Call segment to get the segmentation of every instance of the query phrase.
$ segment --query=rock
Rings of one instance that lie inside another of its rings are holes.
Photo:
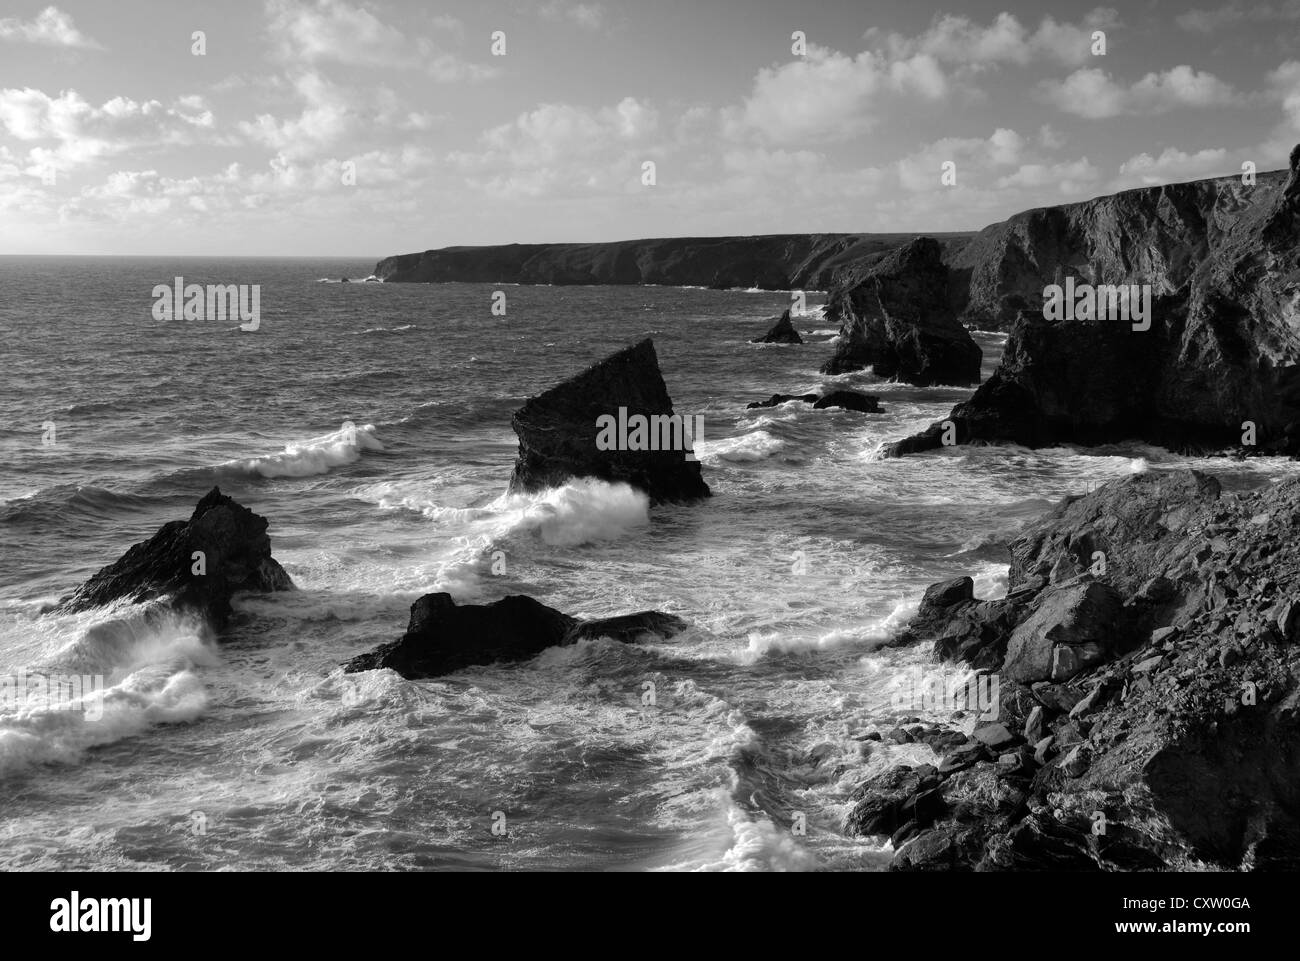
[[[1300,634],[1300,605],[1294,601],[1288,600],[1280,603],[1276,616],[1276,624],[1282,639],[1288,643],[1295,642]]]
[[[924,608],[948,608],[955,604],[965,601],[973,600],[974,596],[973,589],[974,583],[972,578],[966,575],[932,585],[926,590],[921,603]]]
[[[1044,711],[1041,706],[1035,706],[1031,711],[1025,724],[1023,736],[1026,741],[1032,744],[1036,744],[1043,738],[1045,722]]]
[[[773,408],[791,401],[798,401],[810,404],[817,402],[820,396],[816,394],[793,395],[787,394],[773,394],[768,400],[748,403],[745,409],[756,409]]]
[[[1061,767],[1068,776],[1078,778],[1088,769],[1088,752],[1085,744],[1080,743],[1073,747],[1061,762]]]
[[[652,340],[646,339],[613,355],[526,402],[512,417],[512,426],[519,438],[519,452],[510,484],[511,492],[527,492],[558,486],[575,477],[592,477],[614,483],[626,483],[646,493],[654,504],[706,498],[710,492],[697,461],[687,459],[686,431],[680,421],[674,433],[672,403],[661,374]],[[602,450],[596,445],[603,417],[632,425],[632,417],[650,418],[647,445],[669,449]]]
[[[868,413],[881,413],[878,397],[848,390],[837,390],[823,396],[813,404],[814,409],[842,408],[847,410]]]
[[[856,283],[832,291],[827,304],[826,318],[841,324],[835,355],[823,368],[823,373],[838,374],[870,367],[876,375],[922,386],[945,384],[964,386],[979,382],[982,351],[958,321],[948,295],[949,274],[942,262],[942,248],[936,240],[923,236],[873,263]]]
[[[987,747],[991,751],[995,753],[1002,749],[1011,745],[1019,739],[1007,729],[1005,725],[997,722],[984,722],[975,728],[974,737]]]
[[[988,749],[982,742],[976,741],[958,748],[943,759],[937,769],[940,775],[949,775],[968,768],[981,761],[988,760],[990,756]]]
[[[58,609],[68,612],[82,611],[124,599],[137,603],[167,598],[174,609],[195,612],[218,631],[225,626],[231,614],[230,597],[239,592],[266,593],[293,589],[292,581],[272,555],[267,520],[214,488],[199,501],[188,521],[168,521],[151,539],[135,544],[116,562],[99,570],[71,595],[61,601]]]
[[[913,818],[903,815],[904,806],[911,798],[913,813],[917,796],[938,786],[938,780],[932,767],[926,766],[914,769],[903,764],[889,769],[863,783],[853,793],[851,800],[857,802],[846,819],[845,831],[852,836],[892,835]],[[934,810],[933,800],[926,800],[926,810]]]
[[[791,322],[790,310],[786,309],[773,327],[763,337],[754,339],[751,343],[803,344],[803,340]]]
[[[1036,610],[1012,632],[1003,671],[1011,679],[1026,683],[1044,680],[1067,681],[1085,667],[1102,661],[1112,645],[1122,602],[1115,589],[1106,584],[1093,581],[1046,592]]]
[[[688,626],[679,617],[652,611],[582,622],[524,595],[512,595],[486,605],[457,605],[448,592],[423,595],[413,604],[407,632],[400,638],[354,658],[345,665],[347,673],[388,668],[409,679],[443,676],[469,666],[526,660],[551,647],[570,644],[584,638],[607,637],[622,641],[634,641],[649,635],[669,637]]]
[[[1100,709],[1106,703],[1112,692],[1106,684],[1099,684],[1071,709],[1068,716],[1072,719],[1084,718]]]
[[[1300,417],[1300,332],[1290,321],[1291,262],[1296,244],[1297,200],[1282,189],[1283,173],[1269,173],[1244,186],[1239,176],[1145,188],[1093,200],[1024,212],[989,228],[948,257],[952,274],[969,276],[960,318],[972,326],[1011,328],[1001,364],[990,379],[945,419],[956,422],[959,441],[1010,442],[1031,447],[1104,444],[1134,439],[1174,449],[1222,451],[1232,447],[1253,454],[1295,452],[1296,436],[1287,431]],[[1152,293],[1148,330],[1119,319],[1045,320],[1044,288],[1071,285],[1147,285]],[[897,455],[938,447],[942,432],[935,426],[889,449]],[[1258,428],[1256,446],[1242,449],[1242,424],[1248,420]]]
[[[1034,761],[1041,766],[1046,764],[1050,756],[1055,740],[1052,735],[1048,735],[1035,743],[1034,748]]]
[[[578,621],[565,636],[563,644],[574,643],[579,640],[597,638],[608,638],[621,643],[634,643],[648,639],[670,639],[688,629],[690,624],[680,617],[656,611],[643,611],[635,613],[606,618]]]

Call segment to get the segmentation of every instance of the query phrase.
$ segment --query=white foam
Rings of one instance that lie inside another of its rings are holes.
[[[612,484],[592,478],[576,478],[559,487],[532,494],[507,494],[491,505],[510,533],[534,531],[548,544],[554,546],[575,546],[593,541],[614,539],[649,523],[649,497],[627,484]]]
[[[749,433],[716,441],[700,440],[695,446],[696,453],[702,462],[716,464],[719,460],[744,463],[766,459],[784,448],[785,442],[763,430],[757,430]]]
[[[341,428],[337,431],[306,440],[287,444],[282,453],[228,462],[223,467],[236,467],[245,472],[268,478],[287,477],[304,477],[328,473],[332,468],[356,462],[361,456],[362,450],[381,451],[385,449],[375,434],[375,426],[369,425],[352,428]]]

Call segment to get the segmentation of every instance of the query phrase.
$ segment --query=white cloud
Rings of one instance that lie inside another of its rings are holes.
[[[976,138],[944,138],[927,145],[899,160],[897,166],[900,184],[906,189],[917,193],[951,189],[940,185],[944,162],[952,161],[955,165],[958,185],[969,185],[984,177],[991,168],[1019,164],[1025,147],[1024,138],[1013,130],[1000,127],[986,139]]]
[[[540,16],[549,20],[564,20],[590,31],[599,31],[605,24],[608,12],[601,3],[571,2],[564,0],[550,0],[538,8]]]
[[[1035,163],[1021,165],[1014,173],[999,178],[996,182],[997,187],[1033,188],[1056,186],[1061,194],[1072,195],[1099,179],[1100,171],[1085,157],[1078,160],[1053,164]]]
[[[973,67],[1001,64],[1025,65],[1035,60],[1046,59],[1069,65],[1080,65],[1090,60],[1094,31],[1111,29],[1119,25],[1117,12],[1109,8],[1097,8],[1090,12],[1077,24],[1059,22],[1048,15],[1033,32],[1025,27],[1014,14],[1003,12],[985,27],[965,16],[946,14],[938,16],[926,31],[912,39],[895,34],[888,37],[888,44],[895,58],[924,54],[944,63]]]
[[[0,39],[53,46],[88,49],[102,49],[101,45],[80,32],[74,24],[72,17],[51,5],[30,21],[23,21],[16,18],[0,19]]]
[[[1187,65],[1180,65],[1161,73],[1151,72],[1129,87],[1113,81],[1108,73],[1097,68],[1085,68],[1076,71],[1062,81],[1046,81],[1039,86],[1042,97],[1065,112],[1090,119],[1109,118],[1126,114],[1147,115],[1162,113],[1177,107],[1206,107],[1230,104],[1240,99],[1232,87],[1212,74],[1198,71]]]
[[[1123,162],[1120,166],[1118,176],[1112,185],[1113,189],[1124,189],[1129,187],[1148,186],[1206,178],[1240,172],[1239,165],[1235,172],[1232,168],[1227,150],[1222,148],[1207,149],[1191,154],[1170,146],[1154,157],[1149,153],[1141,153]]]
[[[742,108],[727,112],[728,131],[735,137],[751,131],[773,142],[831,142],[859,135],[874,126],[876,99],[887,93],[909,93],[934,101],[947,95],[947,80],[933,58],[923,53],[893,62],[868,50],[853,57],[811,44],[806,57],[775,67],[761,69]]]
[[[497,75],[494,68],[467,62],[443,49],[429,37],[415,36],[382,21],[366,8],[347,4],[340,0],[267,0],[268,30],[278,56],[287,62],[310,64],[332,62],[345,65],[378,68],[422,69],[439,82],[452,82],[482,80]],[[459,22],[447,17],[436,17],[428,23],[444,33],[460,34],[462,28]]]

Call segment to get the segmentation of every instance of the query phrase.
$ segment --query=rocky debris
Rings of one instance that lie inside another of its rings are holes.
[[[1290,171],[1259,175],[1256,185],[1243,185],[1239,176],[1134,190],[1082,203],[1025,212],[991,227],[948,257],[954,274],[968,274],[961,319],[972,326],[1010,328],[1002,362],[992,377],[942,422],[886,448],[890,457],[939,448],[950,420],[957,443],[1006,442],[1032,447],[1100,444],[1137,439],[1179,450],[1240,454],[1300,454],[1300,322],[1291,289],[1300,228],[1300,177],[1294,164]],[[1071,281],[1081,286],[1149,285],[1152,293],[1150,329],[1138,330],[1126,319],[1045,320],[1044,288]]]
[[[803,340],[792,324],[790,310],[786,309],[772,328],[762,337],[751,340],[751,343],[803,344]]]
[[[98,571],[72,594],[60,601],[57,609],[68,612],[82,611],[125,599],[135,603],[163,600],[176,610],[196,613],[216,630],[223,629],[231,614],[231,596],[241,592],[266,593],[293,589],[292,580],[272,556],[267,519],[238,504],[215,487],[199,501],[188,521],[174,520],[163,525],[154,536],[131,547],[120,559]]]
[[[998,717],[978,723],[969,742],[947,752],[924,785],[891,768],[864,783],[854,797],[855,812],[887,812],[893,821],[850,816],[849,832],[896,836],[895,870],[1152,870],[1207,866],[1224,870],[1300,868],[1300,698],[1300,649],[1291,608],[1300,597],[1299,479],[1244,493],[1226,495],[1214,479],[1194,471],[1161,471],[1109,483],[1085,497],[1070,497],[1012,542],[1008,598],[980,602],[964,578],[931,586],[905,634],[908,643],[930,643],[944,659],[976,661],[1001,678]],[[899,836],[903,805],[917,794],[938,790],[945,812]],[[1061,649],[1084,653],[1062,670]]]
[[[798,395],[774,394],[769,400],[747,404],[747,409],[755,409],[772,408],[791,401],[796,401],[812,404],[815,409],[839,408],[866,413],[883,413],[879,403],[879,397],[849,390],[836,390],[824,395],[810,394]]]
[[[827,302],[826,318],[841,323],[835,354],[822,369],[824,373],[838,374],[869,368],[879,376],[922,386],[942,384],[964,386],[979,383],[982,351],[958,321],[949,297],[949,273],[942,261],[943,247],[934,239],[923,236],[876,261],[855,284],[833,290]]]
[[[689,501],[710,496],[710,490],[702,478],[698,461],[686,459],[690,452],[685,423],[673,428],[674,409],[663,379],[652,340],[647,339],[614,354],[526,402],[512,417],[512,426],[519,438],[519,452],[510,482],[511,492],[529,492],[560,485],[574,477],[592,477],[614,483],[625,483],[646,493],[654,503]],[[601,418],[613,418],[621,423],[624,410],[629,424],[644,417],[648,428],[646,442],[657,449],[632,450],[598,449]]]
[[[688,628],[686,621],[673,615],[652,611],[584,621],[570,616],[523,595],[512,595],[486,605],[457,605],[449,593],[424,594],[412,606],[407,632],[397,641],[386,643],[347,662],[347,673],[388,668],[411,680],[445,675],[469,666],[528,660],[548,648],[576,643],[580,640],[603,637],[626,643],[652,638],[670,638]]]

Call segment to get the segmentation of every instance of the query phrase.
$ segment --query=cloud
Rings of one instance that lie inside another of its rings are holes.
[[[1073,195],[1098,179],[1101,172],[1084,157],[1079,160],[1052,164],[1036,163],[1022,165],[1014,172],[998,179],[995,184],[1000,188],[1032,188],[1056,186],[1061,194]]]
[[[1107,72],[1094,68],[1085,68],[1076,71],[1062,81],[1044,81],[1039,88],[1041,96],[1064,112],[1090,119],[1110,118],[1126,114],[1149,115],[1166,112],[1177,107],[1206,107],[1230,104],[1240,99],[1231,86],[1208,72],[1200,72],[1187,65],[1180,65],[1162,73],[1149,73],[1140,80],[1128,87],[1114,81]]]
[[[34,20],[24,21],[14,18],[0,19],[0,39],[51,46],[87,49],[103,49],[101,45],[83,34],[77,29],[71,17],[53,6],[44,9]]]
[[[956,164],[958,185],[981,176],[994,167],[1015,165],[1020,162],[1026,145],[1023,137],[1013,130],[999,127],[987,139],[975,138],[943,138],[925,146],[898,161],[897,167],[900,184],[907,190],[920,193],[940,189],[944,162],[951,161]]]
[[[550,0],[537,10],[544,19],[568,21],[583,29],[595,32],[601,30],[607,19],[607,11],[601,3],[569,2],[565,0]]]
[[[1122,189],[1201,179],[1233,173],[1228,151],[1222,148],[1207,149],[1191,154],[1170,146],[1156,157],[1144,152],[1121,163],[1118,176],[1112,184],[1112,189]],[[1239,165],[1235,172],[1240,172]]]
[[[423,70],[441,83],[482,80],[497,75],[496,69],[465,61],[443,50],[432,38],[416,36],[382,21],[366,8],[347,4],[340,0],[267,0],[268,31],[277,56],[285,62],[307,64],[330,62],[350,66]],[[436,16],[429,24],[444,33],[460,34],[462,28],[458,20]]]
[[[51,171],[66,172],[104,157],[142,148],[193,143],[207,136],[216,122],[201,96],[180,97],[170,108],[155,100],[139,101],[116,96],[96,108],[74,91],[61,92],[56,98],[34,88],[0,90],[0,127],[18,140],[27,142],[54,141],[54,147],[36,146],[28,153],[28,173],[40,177]]]
[[[1195,9],[1182,13],[1175,18],[1176,22],[1182,29],[1192,32],[1211,34],[1241,21],[1262,22],[1282,22],[1300,20],[1300,0],[1289,0],[1280,4],[1252,3],[1248,6],[1238,2],[1229,3],[1217,8]]]
[[[912,94],[928,100],[939,100],[948,94],[947,79],[934,59],[924,53],[893,61],[867,50],[854,57],[810,44],[806,57],[778,66],[760,70],[742,107],[729,111],[726,119],[729,132],[736,137],[750,131],[771,141],[785,143],[792,141],[827,142],[849,139],[870,129],[876,122],[875,110],[877,99],[886,94]]]
[[[977,68],[997,64],[1025,65],[1036,60],[1052,60],[1068,65],[1080,65],[1091,59],[1094,31],[1112,29],[1120,25],[1117,12],[1109,8],[1096,8],[1076,24],[1058,22],[1050,16],[1044,18],[1035,30],[1030,31],[1011,13],[1001,13],[986,27],[964,16],[948,14],[937,16],[927,31],[910,39],[897,34],[889,35],[887,42],[893,57],[900,58],[923,54],[943,63]]]

